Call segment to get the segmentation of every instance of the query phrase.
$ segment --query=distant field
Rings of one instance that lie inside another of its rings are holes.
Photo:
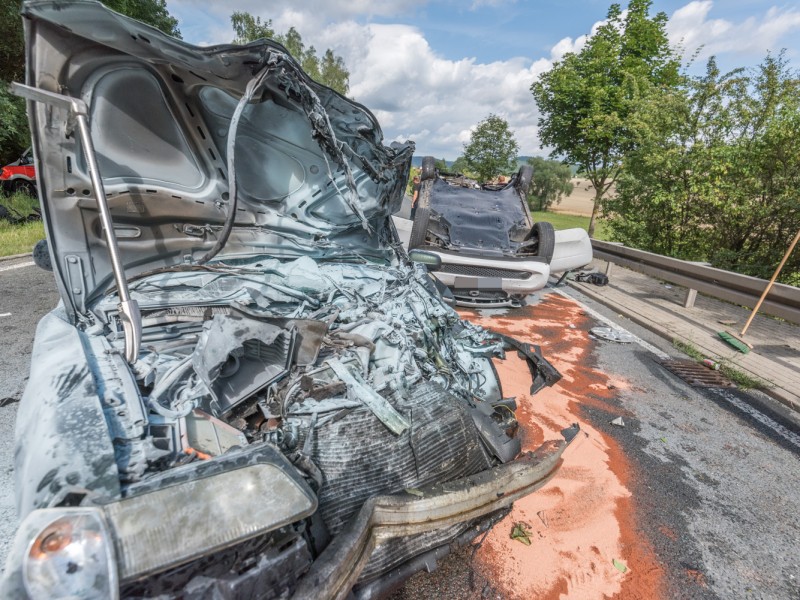
[[[536,211],[531,213],[534,222],[542,221],[549,222],[558,230],[562,229],[579,228],[588,229],[589,220],[589,216],[583,216],[567,214],[563,214],[552,212]],[[598,221],[595,230],[595,239],[605,240],[609,239],[605,226],[604,221]]]
[[[590,216],[592,210],[594,198],[594,191],[588,180],[581,178],[573,178],[571,181],[574,187],[573,191],[570,196],[564,197],[560,203],[551,207],[552,211],[557,213],[577,215]],[[607,195],[614,195],[616,189],[612,186]]]

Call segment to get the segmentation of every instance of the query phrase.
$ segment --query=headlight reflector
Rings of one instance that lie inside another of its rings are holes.
[[[42,519],[40,532],[30,543],[23,559],[23,581],[28,595],[33,599],[64,599],[79,598],[89,600],[117,597],[118,589],[112,545],[100,511],[93,509],[52,509],[38,512],[37,517]]]

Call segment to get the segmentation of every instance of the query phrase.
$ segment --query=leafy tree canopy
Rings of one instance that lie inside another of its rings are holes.
[[[569,196],[572,192],[574,187],[571,181],[572,173],[569,166],[561,162],[540,157],[530,157],[527,162],[533,167],[531,183],[528,193],[528,201],[532,210],[540,211],[549,209],[552,205],[560,203],[563,196]]]
[[[169,14],[165,0],[101,0],[105,5],[115,11],[150,25],[173,37],[181,38],[181,34],[178,26],[178,20]]]
[[[463,157],[467,167],[472,171],[476,173],[481,181],[487,181],[498,175],[515,170],[518,150],[518,145],[507,122],[497,115],[490,114],[487,118],[480,122],[472,133],[469,143],[465,144]]]
[[[312,79],[329,87],[344,95],[349,92],[349,73],[343,60],[340,56],[335,55],[331,49],[327,49],[320,59],[314,46],[306,47],[299,32],[293,26],[284,34],[276,34],[272,26],[272,20],[262,21],[260,17],[255,17],[249,13],[236,11],[231,16],[231,22],[235,33],[234,44],[244,44],[260,39],[271,39],[283,45],[300,64],[303,69]]]
[[[0,161],[4,164],[17,158],[30,143],[30,138],[24,101],[11,95],[7,90],[9,82],[20,81],[24,78],[24,41],[22,19],[19,14],[23,3],[19,0],[7,0],[0,4]],[[104,0],[103,3],[113,10],[149,24],[170,35],[181,38],[177,20],[168,13],[165,0]]]
[[[629,117],[643,97],[666,88],[672,88],[680,83],[680,62],[670,48],[665,30],[667,17],[663,12],[650,17],[651,0],[630,0],[626,14],[617,3],[610,6],[606,21],[590,38],[580,52],[567,54],[530,87],[541,113],[539,124],[542,147],[552,147],[552,155],[578,166],[587,176],[595,190],[595,204],[588,232],[593,234],[595,217],[603,197],[619,175],[623,157],[633,146],[635,137]]]
[[[707,261],[720,268],[769,279],[800,226],[800,78],[782,55],[767,57],[758,68],[749,73],[741,69],[722,74],[713,58],[708,61],[705,74],[688,79],[685,86],[642,103],[633,117],[638,133],[634,149],[625,157],[623,173],[617,184],[617,196],[606,201],[605,211],[614,238],[635,247],[688,260]],[[800,286],[800,252],[793,253],[780,275],[783,282]]]

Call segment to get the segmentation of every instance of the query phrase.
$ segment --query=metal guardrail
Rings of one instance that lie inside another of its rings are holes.
[[[685,305],[689,309],[693,304],[698,291],[704,294],[743,306],[753,307],[768,284],[766,280],[739,274],[712,267],[705,263],[689,262],[627,247],[621,244],[592,239],[594,257],[609,262],[606,274],[610,272],[612,263],[688,288]],[[781,284],[774,284],[759,311],[800,325],[800,288]]]

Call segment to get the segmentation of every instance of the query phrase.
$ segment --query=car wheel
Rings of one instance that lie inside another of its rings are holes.
[[[552,224],[548,222],[536,222],[532,228],[531,237],[538,239],[537,248],[537,256],[544,258],[549,265],[553,257],[555,246],[555,232]]]
[[[424,245],[427,233],[427,228],[430,217],[430,198],[432,181],[428,180],[422,182],[419,194],[408,248],[409,250]]]
[[[33,183],[29,181],[25,180],[16,180],[13,185],[13,191],[16,193],[23,193],[33,197],[37,197],[36,189]]]
[[[516,188],[519,194],[524,197],[527,195],[531,183],[533,172],[532,166],[528,165],[523,165],[518,172],[516,184]]]
[[[434,157],[430,156],[425,156],[422,161],[421,173],[420,177],[422,181],[434,179],[436,175],[435,161]]]

